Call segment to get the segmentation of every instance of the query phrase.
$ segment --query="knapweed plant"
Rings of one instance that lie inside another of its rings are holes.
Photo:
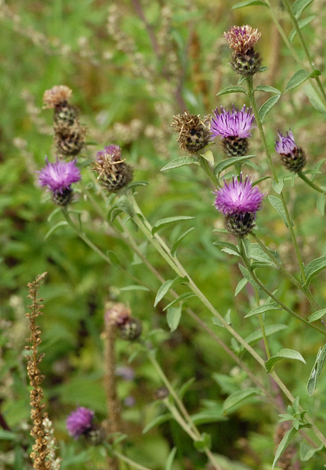
[[[87,302],[89,313],[78,322],[76,344],[66,354],[62,343],[58,344],[58,354],[51,352],[51,337],[69,317],[56,323],[47,317],[47,295],[42,320],[37,319],[43,306],[37,292],[46,275],[29,284],[32,311],[28,315],[30,333],[27,366],[31,387],[32,444],[19,428],[8,424],[6,412],[0,415],[4,438],[15,443],[8,447],[14,469],[106,468],[110,470],[199,469],[321,469],[325,467],[326,425],[324,406],[326,343],[326,304],[322,270],[326,269],[326,252],[324,243],[326,187],[323,183],[323,154],[311,159],[303,126],[314,114],[323,121],[326,114],[326,97],[320,72],[316,67],[302,30],[312,19],[300,17],[312,0],[282,1],[282,13],[269,0],[241,2],[233,8],[249,6],[269,12],[275,29],[273,39],[279,34],[285,44],[276,43],[275,55],[285,46],[295,68],[280,89],[274,86],[278,60],[270,65],[258,48],[270,39],[253,15],[252,25],[231,26],[217,42],[231,53],[223,68],[228,86],[218,91],[216,100],[208,100],[205,81],[198,79],[198,99],[189,98],[183,86],[188,53],[196,63],[196,35],[191,25],[185,57],[178,59],[171,44],[181,45],[176,18],[174,25],[163,3],[161,36],[155,36],[153,26],[146,20],[140,1],[132,3],[148,35],[157,66],[155,71],[110,18],[108,29],[123,57],[131,59],[133,79],[144,79],[148,92],[159,101],[156,111],[164,124],[157,132],[149,125],[143,136],[128,139],[128,129],[121,138],[99,132],[75,105],[75,91],[59,83],[44,92],[44,114],[53,111],[53,153],[49,147],[44,164],[33,172],[38,190],[50,213],[44,244],[48,247],[46,288],[51,292],[51,265],[60,266],[62,279],[74,277],[72,322],[84,289],[93,284]],[[55,357],[52,370],[59,370],[53,391],[41,369],[48,357]],[[287,97],[304,84],[304,95],[299,96],[308,118],[297,119],[300,110]],[[163,97],[164,85],[171,91],[168,114]],[[152,146],[147,149],[148,163],[139,150],[147,138]],[[283,118],[282,100],[296,111]],[[161,39],[168,24],[173,32],[168,43]],[[294,26],[290,33],[283,25],[285,12]],[[47,347],[40,354],[41,335],[45,335]],[[150,164],[156,167],[161,164],[158,175],[148,170]],[[79,378],[79,361],[86,372]],[[54,240],[59,240],[60,250],[53,249]],[[164,147],[164,163],[158,154]],[[205,17],[196,20],[205,27]],[[71,343],[69,333],[61,337]],[[98,61],[94,51],[89,60]],[[44,396],[49,402],[46,414]],[[65,289],[57,295],[69,295]]]

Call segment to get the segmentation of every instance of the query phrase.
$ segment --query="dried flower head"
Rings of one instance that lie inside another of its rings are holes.
[[[244,105],[241,111],[233,105],[232,111],[226,111],[224,107],[220,106],[220,111],[216,107],[211,123],[211,133],[213,137],[221,136],[223,151],[227,157],[238,157],[246,155],[249,146],[248,139],[251,135],[250,131],[254,127],[253,124],[255,118],[252,112],[252,108],[247,108]]]
[[[243,27],[235,26],[231,27],[229,31],[224,33],[223,35],[226,39],[228,43],[230,48],[237,52],[246,53],[248,50],[253,48],[261,37],[261,33],[257,30],[248,25],[241,26]]]
[[[26,313],[29,323],[30,337],[26,340],[31,344],[25,348],[32,353],[27,357],[27,371],[31,386],[33,387],[30,393],[31,417],[33,421],[33,427],[30,435],[35,439],[35,443],[32,447],[33,450],[30,455],[31,458],[34,462],[33,468],[40,470],[48,469],[47,458],[49,453],[47,437],[47,432],[44,425],[44,421],[47,417],[45,410],[45,404],[41,403],[44,395],[41,385],[44,378],[40,371],[39,366],[45,354],[38,353],[38,347],[42,341],[40,328],[36,323],[37,317],[42,314],[43,305],[41,303],[43,299],[39,297],[38,292],[40,286],[43,282],[47,273],[43,273],[37,277],[35,281],[28,284],[29,292],[28,298],[32,299],[32,305],[28,307],[32,312]]]
[[[126,164],[122,159],[120,146],[115,145],[105,146],[104,150],[98,152],[96,159],[93,164],[93,170],[98,173],[97,179],[102,187],[109,192],[116,192],[124,187],[132,181],[133,175],[133,171],[130,165]]]
[[[211,135],[208,127],[207,126],[209,122],[209,118],[205,118],[201,120],[200,116],[190,114],[187,110],[182,114],[174,115],[171,126],[173,127],[175,131],[179,133],[177,141],[180,145],[180,149],[187,150],[191,154],[196,153],[208,145],[211,139]]]
[[[84,407],[79,407],[68,416],[66,421],[66,425],[69,435],[73,437],[76,440],[82,435],[89,431],[92,426],[94,415],[94,411]]]
[[[131,310],[121,303],[117,303],[108,309],[105,313],[105,321],[117,327],[120,338],[131,341],[138,338],[142,331],[142,323],[136,318],[132,317],[132,313]]]
[[[278,132],[278,139],[276,136],[275,143],[275,148],[276,152],[280,154],[282,162],[286,168],[290,171],[295,172],[300,172],[304,167],[306,163],[306,157],[305,153],[302,148],[297,146],[294,140],[294,137],[292,132],[289,130],[285,136],[280,132]]]
[[[46,166],[39,172],[39,179],[38,181],[40,186],[47,186],[48,191],[52,191],[52,197],[54,202],[59,205],[66,205],[72,200],[72,193],[71,184],[81,180],[81,176],[79,168],[77,166],[77,159],[69,162],[63,162],[58,160],[54,163],[50,163],[46,156]]]
[[[44,109],[49,109],[66,104],[72,93],[72,91],[69,87],[61,85],[62,86],[55,86],[51,89],[45,91],[43,98],[44,105]]]
[[[236,235],[241,236],[245,235],[253,229],[257,211],[261,209],[264,196],[256,186],[252,188],[252,183],[250,177],[247,177],[243,183],[242,178],[242,173],[239,177],[233,178],[231,183],[227,184],[226,181],[223,188],[213,193],[216,197],[214,205],[226,218],[226,225],[228,230]]]
[[[59,152],[66,156],[74,156],[78,154],[82,150],[85,145],[86,137],[86,126],[80,126],[77,120],[73,126],[65,125],[55,126],[55,144]]]

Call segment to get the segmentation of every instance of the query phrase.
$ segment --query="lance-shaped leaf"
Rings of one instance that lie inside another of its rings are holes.
[[[165,281],[161,286],[158,291],[154,302],[154,308],[166,294],[169,290],[182,282],[186,282],[189,280],[188,279],[184,277],[179,276],[174,279]]]
[[[229,86],[220,91],[216,96],[220,96],[225,94],[236,93],[242,93],[247,94],[247,92],[245,88],[240,86]]]
[[[261,6],[268,6],[264,1],[258,0],[248,0],[236,4],[231,8],[233,9],[237,9],[249,6],[256,6],[254,5]]]
[[[167,322],[169,327],[171,331],[172,332],[176,330],[179,324],[181,318],[182,310],[182,305],[177,306],[179,307],[172,307],[168,308],[167,313]]]
[[[170,217],[161,219],[155,223],[152,229],[152,233],[153,235],[159,230],[163,228],[172,223],[188,220],[194,219],[196,217],[186,216],[178,216],[174,217]]]
[[[164,311],[171,307],[177,303],[185,300],[192,297],[196,296],[196,294],[192,292],[188,292],[183,294],[166,306],[163,310]]]
[[[250,387],[245,389],[237,391],[233,393],[224,401],[223,408],[223,412],[225,413],[232,408],[239,407],[245,399],[246,400],[253,396],[261,395],[260,389],[256,388],[250,388]]]
[[[276,94],[270,98],[263,104],[259,110],[259,115],[261,122],[264,122],[264,120],[267,115],[278,101],[281,95],[280,94]]]
[[[300,353],[294,350],[285,348],[281,350],[280,350],[278,354],[274,356],[273,356],[268,360],[265,362],[265,366],[268,372],[270,372],[275,364],[279,361],[283,359],[289,359],[298,360],[304,363],[306,363],[304,359]]]
[[[264,313],[268,311],[275,310],[281,310],[280,306],[279,306],[275,303],[271,303],[267,304],[261,305],[251,310],[244,318],[247,318],[256,315]]]
[[[248,155],[248,156],[228,158],[217,164],[214,169],[214,173],[217,175],[219,174],[226,169],[234,165],[235,164],[243,163],[255,157],[255,155]]]
[[[310,262],[304,269],[306,277],[306,284],[308,285],[313,277],[315,276],[324,269],[326,268],[326,258],[325,256],[316,259]]]
[[[281,455],[288,446],[290,442],[293,438],[297,432],[297,430],[293,427],[285,434],[277,449],[273,463],[272,469],[273,468],[274,469],[277,462]]]
[[[177,450],[177,447],[174,447],[171,451],[166,461],[165,470],[171,470],[172,468],[173,461]]]
[[[189,229],[181,235],[179,237],[172,246],[171,251],[172,256],[175,256],[178,247],[182,241],[189,233],[195,229],[195,227],[193,227]]]
[[[161,170],[162,171],[170,170],[171,169],[181,167],[187,165],[199,165],[198,159],[196,157],[192,157],[186,156],[185,157],[181,157],[173,160],[163,167]]]
[[[312,396],[316,388],[318,379],[319,377],[325,362],[326,356],[326,344],[321,348],[320,348],[317,354],[316,359],[316,360],[313,367],[307,384],[307,392],[309,396]]]
[[[268,196],[269,201],[271,204],[277,211],[283,220],[286,226],[288,227],[288,224],[286,214],[283,207],[282,200],[275,196]],[[294,225],[291,219],[292,226],[294,226]]]
[[[292,12],[298,20],[302,12],[313,0],[296,0],[292,7]]]

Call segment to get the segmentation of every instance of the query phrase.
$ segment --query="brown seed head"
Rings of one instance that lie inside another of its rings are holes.
[[[180,145],[180,149],[187,150],[190,154],[196,153],[208,145],[211,139],[211,134],[209,129],[207,126],[210,120],[209,117],[205,117],[202,121],[199,115],[190,114],[187,110],[184,113],[173,116],[173,120],[171,124],[175,131],[179,133],[177,141]]]
[[[43,109],[50,109],[62,105],[67,102],[70,97],[72,93],[72,91],[69,87],[60,85],[62,86],[55,86],[51,89],[45,91],[43,98],[44,105]]]
[[[258,41],[261,35],[258,29],[253,29],[250,25],[245,25],[241,27],[237,26],[233,26],[228,32],[225,32],[223,36],[225,37],[229,45],[229,47],[238,52],[245,53],[250,49],[252,49]]]
[[[92,166],[93,170],[97,172],[100,185],[109,192],[115,192],[121,189],[132,181],[133,177],[133,171],[131,166],[125,163],[122,159],[120,147],[115,145],[105,146],[104,150],[98,152],[97,157]]]

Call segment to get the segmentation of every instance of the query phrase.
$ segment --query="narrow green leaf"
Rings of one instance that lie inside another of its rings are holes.
[[[235,290],[235,295],[236,297],[245,286],[248,282],[248,280],[244,278],[242,279],[241,279],[237,286]]]
[[[255,155],[247,155],[249,156],[238,157],[234,157],[224,160],[215,166],[214,171],[215,174],[220,174],[221,172],[235,164],[242,163],[246,161],[255,157]]]
[[[214,324],[215,325],[224,328],[224,326],[222,322],[216,317],[214,317],[213,316],[212,321]],[[230,325],[231,325],[231,311],[230,308],[224,318],[225,321]]]
[[[180,157],[176,159],[173,160],[163,167],[160,171],[164,171],[169,170],[171,169],[193,164],[198,166],[199,164],[198,159],[195,157],[183,156],[185,157]]]
[[[173,245],[171,251],[172,256],[175,256],[178,247],[182,241],[189,233],[195,229],[195,227],[193,227],[189,229],[179,237]]]
[[[326,197],[324,193],[322,193],[318,198],[316,202],[316,206],[319,212],[323,217],[325,213],[325,209]]]
[[[177,450],[177,447],[174,447],[169,454],[169,455],[166,462],[165,469],[166,470],[171,470],[172,468],[173,461]]]
[[[230,409],[236,406],[238,407],[243,401],[253,396],[261,395],[260,389],[256,388],[250,387],[245,389],[237,391],[233,393],[224,401],[223,406],[223,412],[225,413]]]
[[[130,285],[128,286],[127,286],[120,288],[120,291],[151,291],[146,286],[136,285]]]
[[[57,208],[53,210],[49,216],[48,215],[47,221],[50,222],[53,217],[59,212],[61,212],[62,208],[61,210],[61,207],[57,207]]]
[[[112,223],[115,219],[116,217],[122,213],[123,213],[123,210],[119,208],[116,205],[111,208],[112,209],[108,212],[107,217],[108,221]]]
[[[283,330],[288,328],[286,325],[278,324],[274,325],[266,326],[265,331],[266,336],[269,336]],[[250,344],[254,343],[263,338],[263,334],[261,330],[258,330],[247,337],[246,336],[245,341]]]
[[[291,359],[300,361],[304,363],[305,364],[306,363],[304,359],[300,353],[294,350],[285,348],[280,351],[277,355],[270,357],[270,359],[265,362],[265,366],[268,372],[270,372],[275,364],[277,362],[283,359]]]
[[[267,176],[260,178],[252,183],[252,186],[255,186],[261,182],[268,179],[272,179],[271,178],[270,176]]]
[[[220,91],[216,96],[220,96],[225,94],[236,93],[242,93],[247,94],[247,92],[245,88],[240,86],[229,86]]]
[[[227,419],[227,417],[222,414],[222,410],[220,409],[215,410],[210,408],[209,409],[192,415],[191,416],[192,421],[197,425],[220,422],[228,420]]]
[[[312,15],[308,17],[298,21],[298,25],[300,30],[301,30],[311,22],[316,16],[317,15]],[[289,41],[292,42],[295,37],[297,33],[295,29],[292,29],[292,30],[289,35]]]
[[[319,310],[315,312],[311,315],[308,317],[308,321],[311,322],[319,320],[326,314],[326,308]]]
[[[50,236],[52,234],[59,228],[63,226],[68,225],[68,222],[66,221],[63,221],[59,222],[50,229],[47,233],[44,238],[44,240],[47,240]]]
[[[323,444],[322,444],[317,448],[313,448],[309,446],[306,442],[301,442],[300,445],[300,460],[303,461],[308,461],[314,456],[316,452],[318,452],[324,448]]]
[[[298,19],[303,11],[309,4],[313,2],[313,0],[296,0],[292,7],[292,11],[295,17]]]
[[[310,75],[309,72],[305,71],[304,69],[300,69],[292,76],[287,84],[285,89],[285,93],[292,89],[296,88],[297,87],[303,83],[308,79]]]
[[[224,248],[220,251],[225,252],[231,255],[235,256],[240,257],[240,254],[237,252],[231,249],[227,248]]]
[[[167,313],[167,322],[169,327],[171,331],[172,332],[176,330],[179,324],[181,318],[182,310],[182,305],[177,306],[179,307],[172,307],[168,308]]]
[[[130,218],[134,218],[135,214],[135,212],[133,207],[127,196],[123,195],[118,198],[116,203],[118,208],[127,214]]]
[[[279,195],[282,192],[284,184],[284,182],[285,181],[281,180],[276,183],[274,180],[272,183],[273,188]]]
[[[316,110],[322,114],[326,115],[326,108],[322,101],[320,99],[318,95],[315,91],[310,83],[307,83],[302,89],[310,101],[312,105]]]
[[[267,115],[278,101],[281,95],[279,94],[277,94],[268,99],[261,107],[259,110],[259,116],[262,122],[264,122],[264,120]]]
[[[106,253],[106,254],[109,258],[113,266],[120,266],[120,262],[118,257],[114,251],[108,250]]]
[[[264,251],[257,243],[252,243],[251,246],[251,259],[261,262],[268,263],[270,264],[270,266],[274,267],[276,266],[272,260],[270,258]],[[267,250],[280,262],[281,262],[278,252],[274,250],[272,250],[266,247]]]
[[[309,284],[312,278],[318,274],[321,271],[326,268],[326,257],[320,257],[310,262],[304,269],[306,276],[306,284]]]
[[[287,219],[286,216],[281,199],[277,198],[279,197],[272,196],[268,196],[269,201],[271,204],[277,211],[283,220],[286,226],[288,227]],[[292,226],[294,226],[294,225],[291,219]]]
[[[281,91],[276,88],[275,88],[271,86],[266,86],[262,85],[264,86],[257,86],[255,90],[253,91],[261,91],[270,93],[281,94]]]
[[[214,166],[214,158],[213,154],[211,150],[207,150],[204,154],[200,154],[202,158],[203,157],[206,160],[213,166]]]
[[[195,218],[196,217],[188,216],[177,216],[175,217],[170,217],[161,219],[155,223],[152,229],[152,234],[154,235],[157,231],[170,224],[173,223],[181,221],[190,220]]]
[[[315,391],[317,384],[318,379],[320,375],[324,365],[326,357],[326,344],[321,348],[320,348],[317,354],[316,359],[309,378],[307,385],[307,392],[309,396],[312,396]]]
[[[276,452],[272,468],[274,469],[277,462],[279,458],[284,451],[287,447],[297,432],[297,431],[294,427],[287,431],[279,445]]]
[[[170,289],[182,282],[186,282],[186,278],[184,278],[180,276],[179,276],[172,280],[168,280],[163,283],[158,290],[154,303],[154,308],[166,294]]]
[[[145,187],[149,185],[150,183],[146,181],[136,181],[129,183],[128,186],[129,189],[133,189],[139,186],[144,187],[145,185]]]
[[[14,440],[18,439],[18,436],[13,432],[2,429],[0,429],[0,440]]]
[[[233,9],[238,9],[244,7],[257,5],[262,6],[266,6],[267,8],[267,4],[263,1],[259,0],[248,0],[240,3],[235,4],[232,8]]]
[[[264,313],[268,311],[277,310],[281,310],[280,306],[279,306],[275,303],[271,303],[267,304],[261,305],[251,310],[244,318],[247,318],[256,315]]]
[[[240,264],[238,265],[241,272],[245,279],[247,279],[250,283],[251,284],[255,287],[259,289],[260,289],[260,286],[256,283],[251,274],[246,267]]]
[[[168,420],[172,419],[172,415],[170,413],[166,413],[166,414],[161,415],[153,419],[150,423],[146,425],[142,432],[142,434],[144,434],[154,427],[164,423],[165,422],[170,421]]]
[[[163,310],[164,311],[171,307],[177,303],[181,301],[183,301],[189,298],[196,296],[196,294],[192,292],[188,292],[183,294],[166,306]]]
[[[178,391],[178,395],[181,399],[183,398],[185,394],[194,382],[196,379],[193,377],[187,381],[187,382],[182,385]]]
[[[231,243],[220,240],[222,241],[217,241],[213,242],[213,245],[215,245],[219,247],[225,247],[230,249],[238,253],[238,247],[235,245]]]

